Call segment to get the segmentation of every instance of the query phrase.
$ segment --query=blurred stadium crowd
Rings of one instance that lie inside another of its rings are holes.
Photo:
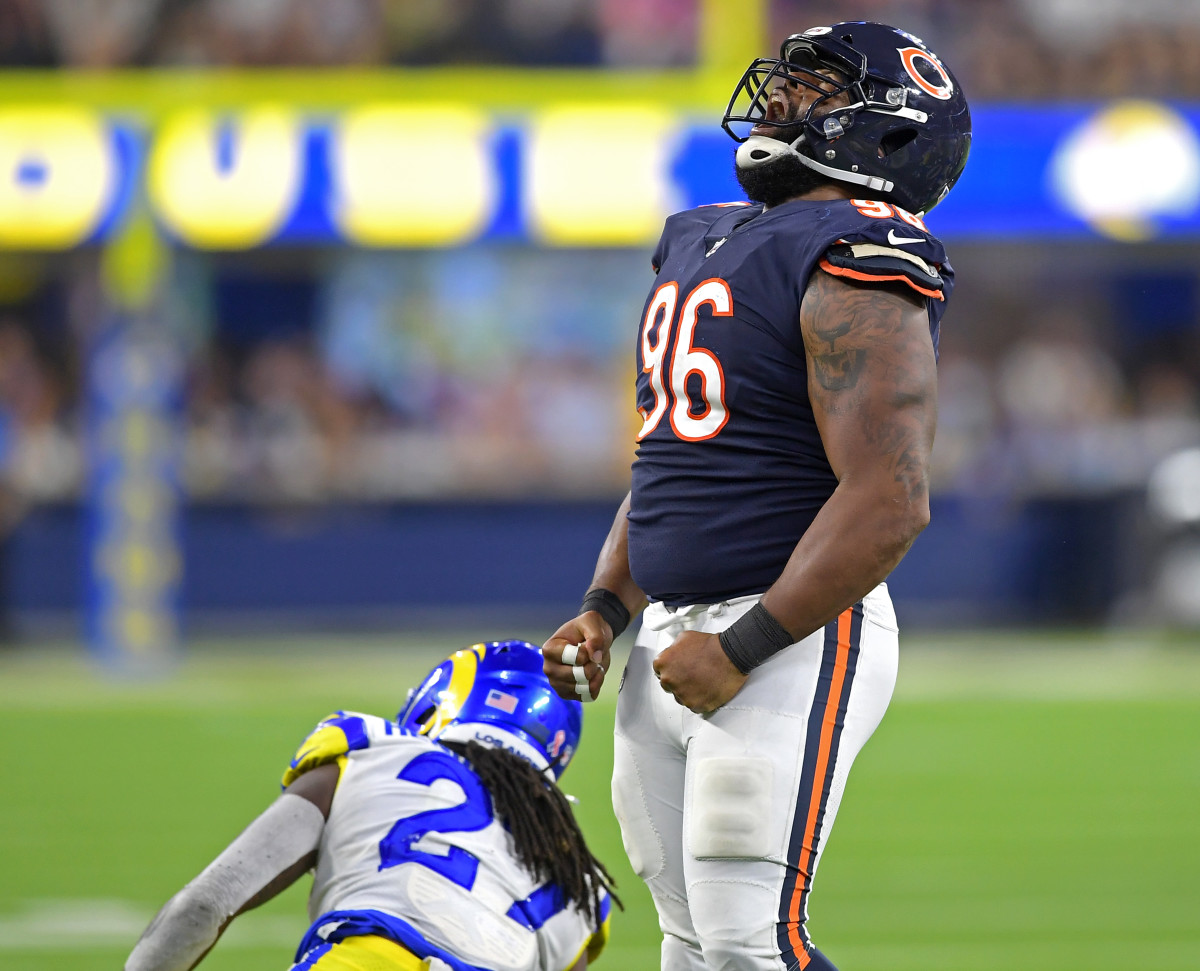
[[[689,65],[696,60],[700,0],[6,0],[0,7],[0,64],[11,67],[73,67],[97,69],[133,66],[285,66],[479,64],[644,67]],[[855,14],[908,27],[942,52],[974,99],[1081,98],[1129,95],[1200,97],[1200,4],[1184,0],[988,0],[864,0],[853,5]],[[770,0],[770,36],[847,18],[847,5],[827,0]]]
[[[0,9],[0,59],[10,64],[104,68],[137,65],[194,66],[303,66],[468,63],[527,65],[684,64],[694,57],[697,0],[8,0]]]
[[[628,374],[632,328],[648,278],[644,251],[545,251],[497,245],[444,252],[272,252],[234,258],[179,254],[174,315],[190,349],[189,388],[181,413],[185,489],[198,500],[309,501],[476,495],[610,495],[624,487],[636,421]],[[1042,258],[974,244],[954,248],[960,272],[984,296],[957,302],[943,334],[942,415],[936,458],[937,489],[1037,493],[1116,490],[1143,481],[1157,460],[1180,446],[1200,442],[1200,299],[1195,271],[1157,277],[1126,273],[1099,259],[1064,288]],[[694,61],[698,0],[8,0],[0,6],[0,63],[8,67],[494,63],[653,66]],[[1114,93],[1200,97],[1200,4],[1183,0],[972,0],[880,0],[855,6],[926,36],[958,70],[975,102],[1104,97]],[[0,470],[10,495],[34,502],[72,500],[84,489],[85,359],[97,286],[95,253],[61,257],[6,257],[0,269]],[[843,3],[773,0],[772,35],[842,17]]]
[[[184,489],[193,498],[272,501],[549,494],[611,495],[626,478],[635,413],[626,401],[626,329],[641,309],[626,282],[646,275],[644,253],[610,250],[581,253],[483,246],[464,251],[251,256],[226,259],[180,254],[169,314],[188,352],[188,385],[181,410]],[[83,254],[73,261],[23,261],[0,286],[0,468],[14,492],[33,501],[73,500],[84,490],[88,334],[102,324],[95,314],[96,261]]]
[[[195,499],[266,501],[541,495],[608,496],[624,488],[637,418],[629,389],[629,325],[641,311],[633,281],[648,277],[641,252],[609,251],[536,253],[523,248],[479,247],[452,253],[344,253],[313,265],[266,268],[190,259],[178,270],[187,299],[178,324],[191,338],[189,390],[182,408],[184,488]],[[940,426],[935,453],[936,489],[1020,495],[1098,493],[1134,487],[1170,452],[1200,442],[1200,355],[1195,278],[1135,276],[1113,284],[1103,263],[1050,303],[1041,294],[1048,281],[1001,269],[1004,255],[984,246],[961,249],[960,272],[971,276],[973,263],[989,264],[994,291],[967,298],[947,320],[942,341]],[[62,305],[75,304],[74,322],[86,328],[88,295],[95,285],[85,260],[0,311],[0,462],[14,491],[35,501],[71,500],[84,485],[84,340],[68,338],[52,323]],[[499,277],[522,285],[495,288]]]

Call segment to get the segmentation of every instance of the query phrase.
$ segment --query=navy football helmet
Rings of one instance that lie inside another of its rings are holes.
[[[459,651],[433,669],[411,693],[397,718],[401,730],[443,741],[474,742],[508,750],[558,779],[577,750],[582,728],[582,703],[557,696],[544,673],[540,649],[525,641],[511,640],[481,644]]]
[[[965,168],[971,142],[970,108],[957,81],[941,61],[919,38],[890,26],[867,22],[845,22],[811,29],[788,37],[781,46],[779,59],[757,58],[739,80],[721,125],[739,143],[735,164],[744,169],[768,163],[782,155],[794,155],[806,166],[836,181],[867,188],[866,197],[893,203],[917,215],[928,212],[946,196]],[[767,120],[767,101],[778,84],[799,84],[819,94],[802,117],[783,122]]]

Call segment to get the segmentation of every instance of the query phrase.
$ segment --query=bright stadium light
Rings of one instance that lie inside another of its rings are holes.
[[[1200,138],[1187,120],[1167,106],[1153,102],[1129,101],[1115,104],[1090,117],[1062,140],[1052,159],[1049,172],[1055,197],[1066,209],[1106,235],[1125,240],[1146,239],[1156,234],[1156,221],[1163,217],[1182,217],[1192,214],[1200,201]]]

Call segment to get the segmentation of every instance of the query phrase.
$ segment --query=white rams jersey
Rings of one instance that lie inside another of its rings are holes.
[[[503,971],[566,971],[590,945],[595,955],[603,935],[578,909],[564,908],[558,888],[538,885],[513,856],[510,835],[493,814],[490,796],[466,763],[439,744],[417,735],[375,734],[367,747],[344,754],[339,782],[321,841],[309,908],[315,934],[323,940],[361,925],[364,932],[383,932],[418,954],[451,957],[450,966]]]

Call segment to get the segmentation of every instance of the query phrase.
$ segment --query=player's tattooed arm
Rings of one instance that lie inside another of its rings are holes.
[[[831,443],[836,453],[843,440],[850,439],[855,451],[865,446],[867,457],[890,465],[894,479],[911,498],[928,496],[928,458],[936,422],[936,371],[925,302],[904,288],[852,286],[820,271],[811,279],[802,308],[802,327],[810,370],[810,396],[828,453]],[[839,478],[838,463],[849,464],[854,455],[829,454]]]
[[[822,626],[881,582],[894,567],[929,520],[929,460],[936,423],[936,367],[925,301],[905,289],[879,285],[859,286],[817,270],[810,281],[801,307],[801,328],[808,360],[809,398],[828,458],[840,484],[797,546],[783,574],[764,599],[764,605],[792,633],[800,638]]]
[[[806,349],[819,389],[831,395],[854,387],[860,378],[865,364],[865,350],[854,347],[839,347],[839,339],[844,344],[853,324],[853,320],[825,320],[818,318],[814,321],[811,334],[806,334]],[[810,287],[809,292],[819,292],[819,288]],[[836,306],[836,301],[829,305],[831,310]]]

